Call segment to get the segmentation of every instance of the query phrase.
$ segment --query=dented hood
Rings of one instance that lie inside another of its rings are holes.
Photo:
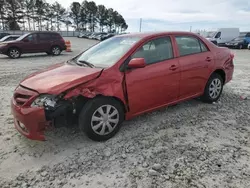
[[[61,63],[50,67],[48,69],[38,72],[34,73],[31,75],[25,78],[20,84],[25,87],[35,90],[40,93],[56,94],[56,95],[61,93],[62,92],[75,86],[86,82],[96,78],[99,76],[100,72],[103,69],[99,68],[95,68],[83,67],[75,65],[70,65],[65,63]]]

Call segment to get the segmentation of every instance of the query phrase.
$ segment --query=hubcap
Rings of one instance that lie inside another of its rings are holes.
[[[104,105],[100,107],[93,113],[91,121],[91,126],[94,132],[99,135],[106,135],[110,133],[114,130],[117,125],[119,121],[119,113],[117,109],[114,106],[110,105]]]
[[[60,49],[58,47],[54,47],[52,50],[53,54],[57,55],[60,54]]]
[[[216,78],[217,79],[214,79],[211,83],[209,87],[209,93],[210,97],[214,99],[218,97],[220,94],[222,87],[222,85],[220,79]]]
[[[11,50],[10,53],[11,57],[15,58],[19,57],[19,51],[15,49]]]

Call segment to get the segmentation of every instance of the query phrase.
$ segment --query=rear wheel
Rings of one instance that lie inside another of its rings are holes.
[[[243,49],[243,45],[241,43],[239,46],[239,49]]]
[[[20,57],[21,55],[21,51],[17,48],[10,48],[8,52],[8,56],[13,59],[16,59]]]
[[[223,80],[221,76],[219,74],[215,73],[213,74],[212,74],[207,83],[205,89],[203,96],[200,98],[205,102],[210,103],[215,102],[219,99],[223,90]]]
[[[59,46],[54,46],[51,48],[51,52],[50,53],[55,56],[56,56],[60,55],[62,50],[61,49]]]
[[[102,141],[107,140],[114,136],[119,130],[120,128],[120,124],[123,122],[124,118],[124,111],[122,105],[116,100],[112,98],[104,97],[97,97],[97,98],[89,100],[84,106],[79,116],[79,125],[80,129],[84,131],[90,139],[97,141]]]

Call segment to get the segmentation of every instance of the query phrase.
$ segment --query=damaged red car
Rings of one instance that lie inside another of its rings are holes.
[[[49,125],[57,126],[78,124],[81,130],[85,132],[89,138],[98,141],[107,140],[117,133],[122,122],[144,113],[148,112],[189,99],[200,97],[202,101],[209,103],[215,102],[220,98],[224,85],[232,79],[234,68],[233,60],[234,56],[229,49],[218,47],[200,36],[189,32],[160,32],[156,33],[147,33],[120,35],[99,43],[70,60],[53,66],[43,71],[35,73],[25,78],[15,90],[11,104],[16,129],[28,138],[36,140],[45,140],[44,132]]]

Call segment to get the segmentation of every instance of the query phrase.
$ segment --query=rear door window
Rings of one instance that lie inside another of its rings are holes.
[[[176,36],[175,38],[177,43],[180,56],[184,56],[188,55],[195,54],[208,51],[208,49],[204,43],[198,39],[194,37],[190,36]]]

